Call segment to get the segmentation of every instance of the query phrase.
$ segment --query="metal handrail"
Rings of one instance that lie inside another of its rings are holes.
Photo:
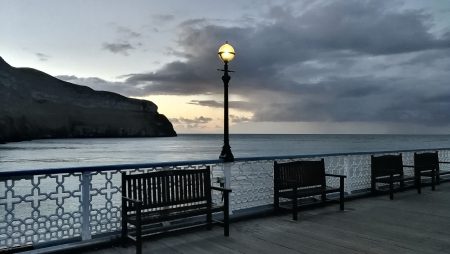
[[[4,178],[20,176],[52,174],[60,173],[93,172],[116,170],[121,170],[141,168],[167,167],[172,166],[197,165],[203,165],[225,163],[221,160],[218,159],[214,160],[203,160],[181,161],[135,164],[119,164],[111,165],[89,166],[76,167],[56,168],[27,169],[21,170],[12,170],[0,171],[0,178]],[[393,150],[372,151],[360,152],[334,153],[321,153],[315,154],[293,155],[271,156],[263,156],[235,158],[235,162],[273,160],[277,160],[297,158],[329,157],[336,156],[343,156],[366,155],[384,153],[414,152],[423,151],[450,150],[450,148],[426,148],[424,149],[415,149]]]

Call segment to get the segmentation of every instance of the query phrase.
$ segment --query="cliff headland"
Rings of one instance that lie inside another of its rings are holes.
[[[153,102],[130,98],[112,92],[96,91],[88,87],[74,84],[60,80],[45,73],[31,68],[16,68],[11,66],[0,57],[0,142],[10,142],[34,139],[57,138],[117,137],[159,137],[176,136],[173,126],[165,116],[157,112],[158,108]]]

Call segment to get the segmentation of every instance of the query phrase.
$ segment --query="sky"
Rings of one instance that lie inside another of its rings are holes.
[[[223,133],[223,85],[218,70],[224,66],[216,54],[218,49],[226,40],[236,49],[236,57],[230,64],[231,74],[230,89],[230,133],[336,133],[449,134],[450,123],[450,1],[401,0],[317,0],[280,1],[257,0],[250,1],[172,0],[163,1],[143,0],[95,0],[91,1],[73,0],[0,0],[0,56],[11,65],[38,69],[63,80],[101,90],[116,92],[126,96],[150,100],[157,104],[160,112],[170,119],[178,133]]]

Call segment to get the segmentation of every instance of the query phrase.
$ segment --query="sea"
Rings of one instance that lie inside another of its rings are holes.
[[[158,138],[105,138],[83,139],[48,139],[0,144],[0,171],[11,171],[27,169],[41,169],[121,164],[132,164],[198,160],[217,160],[223,144],[223,135],[217,134],[181,134],[176,137]],[[325,135],[311,134],[286,135],[258,134],[231,134],[230,143],[235,158],[274,156],[337,153],[364,152],[434,148],[450,148],[450,135],[352,135],[330,134]]]

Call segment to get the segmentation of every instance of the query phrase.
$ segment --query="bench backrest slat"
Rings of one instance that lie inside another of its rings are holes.
[[[274,174],[275,188],[279,190],[292,188],[296,185],[299,187],[325,186],[325,167],[324,160],[322,159],[319,161],[298,161],[279,163],[275,161],[274,164]]]
[[[392,175],[390,174],[397,175],[402,175],[403,177],[403,167],[402,154],[397,154],[399,155],[389,155],[375,156],[371,155],[371,171],[372,177],[382,177]]]
[[[433,170],[439,171],[439,160],[438,151],[434,152],[418,153],[414,153],[414,168],[416,172],[419,171],[430,170],[435,169]]]
[[[135,174],[129,175],[122,173],[123,184],[122,189],[122,195],[133,199],[142,201],[142,209],[161,208],[168,206],[192,206],[202,204],[207,205],[211,205],[211,192],[210,169],[211,168],[207,167],[203,169],[185,170],[167,170],[141,174]]]

